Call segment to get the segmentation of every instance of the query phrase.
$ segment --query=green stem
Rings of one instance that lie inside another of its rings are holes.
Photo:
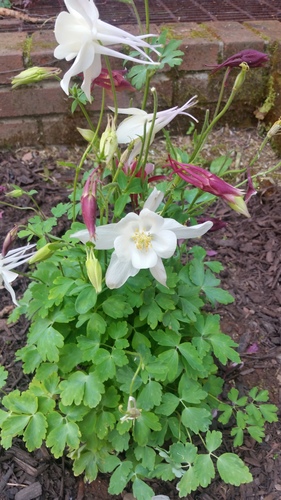
[[[227,68],[224,75],[222,83],[218,100],[215,111],[213,119],[214,118],[218,115],[216,114],[218,114],[225,88],[226,82],[230,72],[230,68],[228,66]]]
[[[73,206],[72,210],[73,216],[73,222],[75,221],[76,217],[76,195],[78,182],[80,173],[84,163],[94,144],[98,135],[99,129],[101,125],[103,116],[104,109],[105,93],[104,89],[103,88],[102,97],[101,108],[100,112],[99,119],[94,135],[91,141],[84,152],[78,166],[75,171],[75,175],[73,185]]]
[[[214,127],[226,112],[229,108],[233,101],[241,85],[241,82],[238,86],[236,83],[240,75],[243,77],[243,72],[246,72],[243,68],[237,77],[228,100],[223,108],[220,113],[217,114],[213,119],[203,134],[201,134],[200,139],[200,140],[196,146],[193,153],[189,159],[190,163],[195,160],[198,154],[205,142],[208,136]]]

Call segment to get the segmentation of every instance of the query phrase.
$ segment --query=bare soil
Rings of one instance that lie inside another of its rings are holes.
[[[200,242],[225,268],[221,274],[222,286],[233,294],[235,301],[232,305],[217,307],[222,319],[222,331],[228,334],[238,343],[242,364],[236,367],[230,366],[220,368],[225,381],[225,392],[232,386],[237,387],[242,394],[255,385],[269,390],[271,402],[281,407],[281,256],[280,252],[281,236],[281,199],[280,172],[273,175],[264,175],[260,181],[258,194],[250,199],[249,208],[251,219],[245,219],[220,202],[210,209],[208,215],[216,216],[227,222],[226,228],[205,235]],[[0,449],[0,500],[61,499],[130,500],[130,487],[121,495],[113,497],[107,494],[108,477],[102,474],[93,483],[85,485],[82,477],[75,478],[72,473],[70,459],[55,460],[44,446],[34,453],[27,452],[22,441],[17,438],[11,451]],[[35,189],[39,192],[35,197],[42,210],[48,215],[51,207],[62,201],[66,201],[73,174],[72,170],[57,166],[57,160],[70,160],[75,162],[80,156],[80,148],[51,147],[43,150],[25,148],[18,150],[0,152],[0,185],[15,184],[27,190]],[[267,426],[265,441],[260,445],[249,437],[239,451],[240,456],[250,467],[254,480],[251,484],[234,487],[222,483],[218,477],[208,489],[201,489],[185,498],[189,500],[235,500],[276,500],[281,498],[281,422]],[[5,391],[26,387],[29,379],[22,373],[20,363],[15,362],[14,352],[24,345],[28,324],[23,320],[14,325],[7,325],[8,315],[12,308],[9,296],[4,288],[1,292],[0,315],[0,363],[8,368],[10,374]],[[204,152],[206,162],[230,149],[236,168],[245,166],[261,141],[256,130],[238,131],[220,129],[213,135]],[[0,244],[14,223],[24,224],[33,212],[2,205],[0,209]],[[168,495],[171,500],[179,499],[175,482],[152,481],[151,485],[156,494]],[[278,159],[268,145],[261,157],[258,168],[265,170],[274,165]],[[232,442],[229,429],[224,429],[225,450],[232,451]],[[18,279],[15,283],[16,294],[20,297],[26,286],[25,279]],[[20,198],[14,202],[20,208],[32,205],[29,200]],[[189,146],[187,137],[178,140],[180,144]],[[160,140],[153,154],[159,159]],[[255,344],[257,352],[249,354],[248,349]],[[56,230],[60,233],[66,229],[63,224]],[[4,194],[0,192],[0,201],[5,201]]]

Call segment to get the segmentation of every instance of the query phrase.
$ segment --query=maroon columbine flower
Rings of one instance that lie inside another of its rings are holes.
[[[170,157],[169,156],[170,165],[175,173],[185,181],[202,190],[203,191],[208,192],[223,199],[234,210],[248,217],[250,216],[243,198],[243,191],[234,187],[219,177],[212,173],[198,166],[178,162]]]
[[[224,61],[220,64],[212,66],[214,73],[220,69],[225,67],[230,68],[235,67],[239,67],[241,63],[246,62],[250,68],[260,67],[264,65],[269,59],[268,55],[264,53],[257,51],[253,49],[245,49],[235,54]]]
[[[89,232],[90,239],[94,239],[96,230],[96,220],[97,202],[96,198],[97,184],[98,180],[96,174],[98,169],[94,169],[89,176],[84,186],[81,198],[81,207],[83,220]]]
[[[112,70],[112,75],[115,88],[116,92],[121,92],[125,90],[132,91],[137,90],[123,77],[127,72],[126,68],[125,70]],[[95,85],[100,86],[104,88],[112,94],[111,82],[108,70],[106,68],[102,68],[101,72],[97,78],[92,81],[91,89],[92,91]]]

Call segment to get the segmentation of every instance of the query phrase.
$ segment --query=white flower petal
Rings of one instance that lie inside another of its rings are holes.
[[[146,208],[152,211],[154,211],[158,208],[162,201],[164,196],[164,193],[158,190],[154,187],[153,191],[151,193],[144,204],[144,207],[142,208]]]
[[[134,246],[132,253],[131,251],[131,256],[132,266],[138,270],[143,269],[148,269],[155,266],[158,258],[156,253],[153,248],[154,247],[147,249],[149,250],[139,250]]]
[[[17,302],[15,293],[12,286],[9,284],[18,276],[17,274],[10,271],[6,271],[2,273],[5,289],[10,293],[12,300],[15,305],[18,305],[18,302]]]
[[[175,233],[178,239],[193,238],[201,236],[204,234],[212,227],[213,223],[210,221],[205,222],[201,224],[190,226],[186,226],[179,223],[173,219],[168,218],[164,218],[163,229],[171,230]]]
[[[97,58],[97,54],[102,54],[128,60],[142,64],[156,64],[145,51],[147,47],[158,54],[157,49],[144,40],[145,36],[135,36],[100,20],[98,10],[93,0],[65,0],[65,5],[69,12],[63,12],[58,15],[55,25],[55,36],[59,45],[55,50],[54,54],[56,58],[70,60],[76,57],[75,62],[63,78],[61,85],[64,91],[68,94],[69,83],[71,78],[80,73],[84,73],[84,79],[82,87],[88,99],[91,100],[90,91],[91,83],[90,79],[96,78],[100,72],[101,66],[100,58]],[[129,46],[139,53],[139,59],[124,54],[108,47],[108,45],[124,44]]]
[[[90,21],[97,21],[99,17],[99,13],[97,8],[92,0],[64,0],[67,9],[70,13],[72,15],[76,17],[82,17],[89,20]]]
[[[159,257],[156,265],[152,268],[150,268],[150,271],[152,275],[158,282],[164,286],[168,286],[166,284],[167,277],[165,269],[162,261],[160,257]]]
[[[86,228],[85,230],[81,230],[76,232],[71,235],[71,237],[79,239],[84,244],[90,241],[90,237],[89,232]]]
[[[69,70],[65,74],[61,82],[61,86],[64,91],[68,96],[69,93],[69,87],[70,79],[74,76],[88,69],[93,63],[95,55],[93,49],[92,44],[85,44],[81,49],[76,58],[73,64]]]
[[[174,253],[176,249],[177,243],[177,238],[174,232],[166,230],[161,230],[161,231],[153,236],[153,239],[152,244],[153,248],[160,258],[170,258]]]
[[[109,289],[113,289],[121,287],[125,283],[129,277],[134,276],[138,273],[138,269],[133,268],[130,261],[127,261],[119,259],[118,258],[115,252],[113,252],[109,266],[106,273],[105,280],[107,285]]]

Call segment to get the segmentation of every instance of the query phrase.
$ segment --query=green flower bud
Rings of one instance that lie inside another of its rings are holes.
[[[93,248],[87,248],[86,270],[90,281],[97,293],[100,293],[102,289],[102,269],[100,264],[97,258],[95,257]]]
[[[6,193],[6,196],[9,196],[14,198],[18,198],[22,196],[22,195],[26,193],[20,188],[17,188],[15,189],[10,192]]]
[[[108,123],[106,129],[102,135],[100,141],[100,152],[105,158],[106,163],[108,164],[112,159],[118,147],[118,142],[115,125],[113,117],[109,116],[108,117]]]
[[[233,90],[236,91],[242,86],[245,80],[247,72],[249,71],[249,66],[246,62],[242,62],[239,66],[241,67],[241,70],[239,74],[238,74],[234,83]]]
[[[46,79],[58,76],[61,72],[60,68],[52,67],[38,67],[34,66],[36,67],[29,68],[23,71],[13,78],[12,83],[12,89],[19,87],[17,86],[25,85],[38,82]]]
[[[88,142],[90,142],[92,141],[95,134],[92,130],[88,129],[84,129],[77,127],[78,132],[79,132],[84,139]]]
[[[281,118],[275,122],[267,133],[267,136],[269,139],[278,134],[280,134],[281,128]]]
[[[64,246],[64,243],[56,242],[58,243],[49,243],[45,245],[36,252],[29,260],[29,264],[32,264],[46,260],[53,255],[54,252]]]

